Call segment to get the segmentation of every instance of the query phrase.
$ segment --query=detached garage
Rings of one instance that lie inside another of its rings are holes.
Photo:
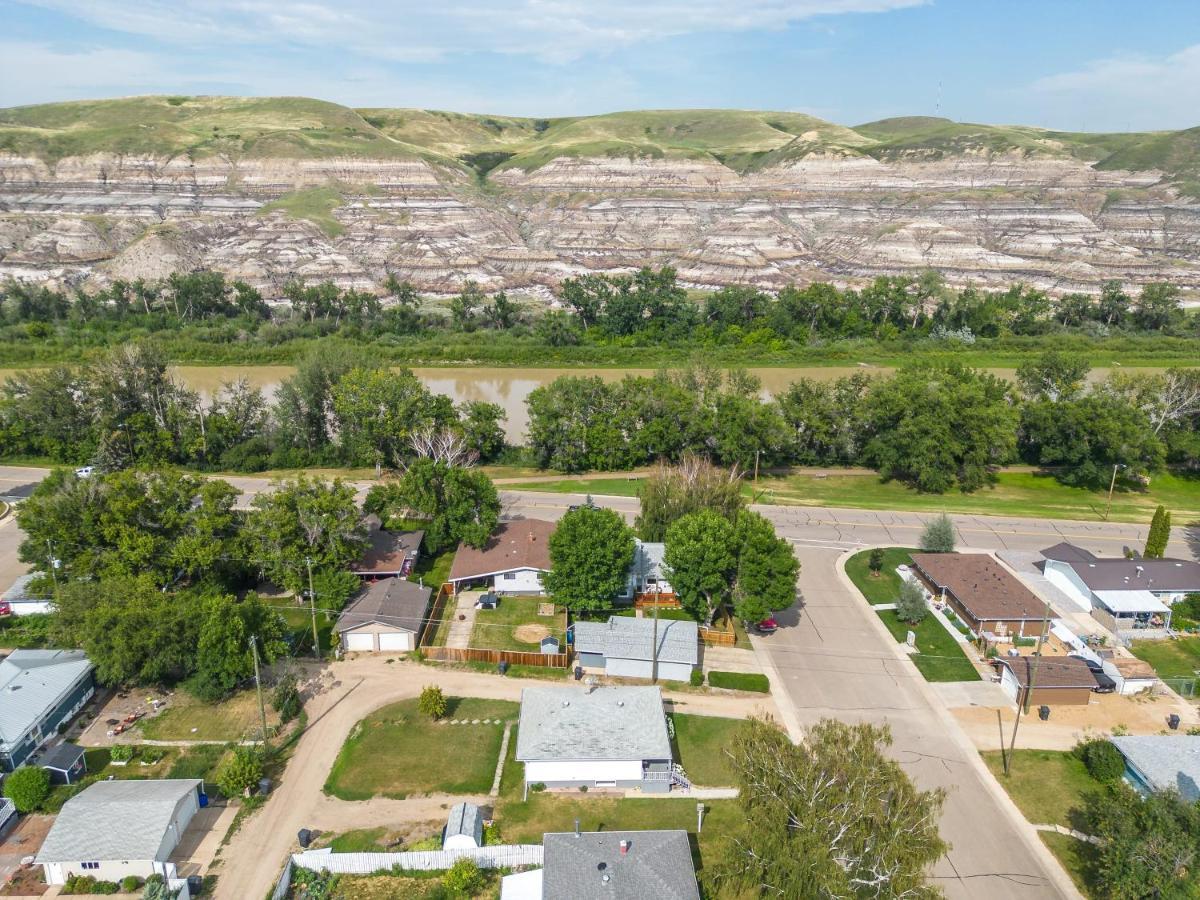
[[[1090,702],[1091,694],[1097,683],[1085,661],[1076,657],[1030,656],[1000,657],[993,660],[1001,677],[1001,685],[1013,702],[1022,705],[1028,692],[1030,705],[1086,705]]]
[[[414,650],[428,606],[431,594],[431,588],[394,577],[372,583],[341,613],[337,626],[342,652],[404,652]]]

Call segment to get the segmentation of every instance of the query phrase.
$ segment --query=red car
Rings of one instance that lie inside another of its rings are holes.
[[[769,617],[752,626],[755,632],[759,634],[766,635],[774,633],[779,627],[778,623],[773,617]]]
[[[12,615],[11,603],[5,601],[0,601],[0,617]]]

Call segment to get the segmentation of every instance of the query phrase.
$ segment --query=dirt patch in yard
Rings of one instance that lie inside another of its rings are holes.
[[[516,640],[524,643],[537,644],[544,638],[550,635],[550,631],[546,626],[538,624],[523,624],[518,626],[514,630],[513,635]]]

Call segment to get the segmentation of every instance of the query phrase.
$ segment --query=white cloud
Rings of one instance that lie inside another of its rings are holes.
[[[1133,55],[1115,56],[1091,62],[1079,70],[1039,78],[1031,84],[1029,90],[1051,109],[1059,109],[1077,123],[1084,116],[1091,129],[1159,129],[1189,127],[1200,124],[1200,43],[1161,58]]]
[[[496,52],[534,57],[544,61],[561,63],[663,37],[700,33],[778,29],[815,16],[880,12],[921,5],[928,0],[641,0],[393,0],[389,3],[370,0],[313,0],[293,4],[270,0],[26,0],[114,31],[140,35],[175,44],[202,46],[225,42],[254,44],[340,47],[385,60],[426,61],[459,52]]]

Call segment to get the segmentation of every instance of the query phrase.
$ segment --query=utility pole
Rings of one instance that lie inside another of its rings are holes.
[[[48,562],[53,584],[57,589],[57,577],[56,572],[58,561],[54,555],[53,545],[51,540],[47,538],[47,543],[49,554]]]
[[[1126,467],[1122,464],[1116,463],[1113,467],[1113,471],[1108,492],[1104,520],[1108,521],[1111,508],[1111,505],[1118,469]]]
[[[652,683],[657,684],[658,667],[657,669],[658,645],[657,639],[658,631],[659,610],[660,594],[660,588],[656,580],[656,586],[654,610],[653,625],[652,652]]]
[[[1051,611],[1048,601],[1044,607],[1042,626],[1032,662],[1029,667],[1029,682],[1022,702],[1018,703],[1010,745],[1008,753],[1004,755],[1004,769],[1006,776],[1010,774],[1012,758],[1014,753],[1019,724],[1022,714],[1028,715],[1032,695],[1036,682],[1037,669],[1040,662],[1042,648],[1048,630]]]
[[[756,449],[755,452],[754,477],[754,486],[756,490],[758,483],[760,449]]]
[[[259,658],[257,648],[257,637],[252,635],[249,640],[253,655],[256,689],[259,707],[262,732],[262,740],[265,749],[267,742],[267,729],[264,703],[261,685],[259,665]]]
[[[315,605],[315,593],[313,585],[312,566],[312,562],[310,557],[306,557],[306,564],[308,576],[310,608],[314,643],[314,657],[320,659],[320,650]]]

